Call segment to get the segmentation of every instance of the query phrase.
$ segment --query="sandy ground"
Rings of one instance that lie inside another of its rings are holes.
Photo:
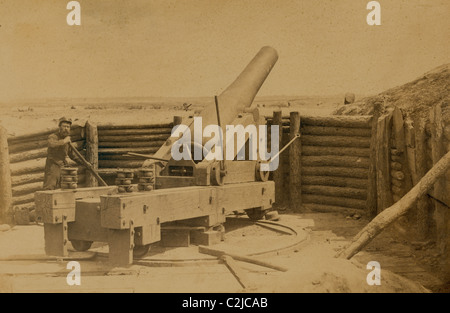
[[[428,290],[417,283],[384,269],[382,262],[381,285],[371,286],[367,284],[366,278],[370,271],[356,258],[350,261],[334,257],[337,251],[347,243],[346,238],[337,235],[332,230],[322,230],[315,224],[316,219],[322,226],[326,220],[351,231],[360,228],[364,221],[347,219],[342,215],[317,213],[304,215],[298,214],[281,215],[281,223],[288,225],[299,234],[296,241],[292,235],[286,235],[253,226],[225,224],[228,229],[225,242],[213,247],[230,251],[229,247],[235,247],[234,253],[240,253],[272,250],[275,246],[279,251],[253,257],[288,268],[286,273],[244,262],[237,262],[244,275],[246,286],[245,290],[226,267],[211,256],[199,254],[196,246],[185,248],[157,249],[142,261],[127,268],[111,267],[101,253],[95,260],[81,261],[81,286],[67,286],[66,277],[70,270],[66,269],[67,261],[0,261],[0,291],[5,292],[150,292],[154,293],[165,292],[171,293],[182,292],[194,293],[203,292],[236,293],[234,292],[288,293],[314,292],[318,293],[339,292],[351,293],[358,292],[428,292]],[[1,258],[7,258],[13,255],[42,255],[44,250],[43,226],[16,226],[11,230],[0,234]],[[186,258],[196,261],[183,264],[166,262],[159,263],[155,260],[172,260]],[[287,249],[280,249],[291,246],[294,241],[298,244]],[[98,252],[106,247],[99,246]]]
[[[173,99],[168,98],[152,99],[122,99],[56,100],[0,104],[0,124],[7,129],[9,136],[16,136],[55,128],[60,117],[65,116],[72,118],[76,124],[83,125],[88,120],[100,124],[104,123],[127,124],[139,124],[170,123],[175,115],[186,117],[199,114],[205,105],[214,105],[213,98]],[[327,115],[334,111],[340,102],[340,97],[328,97],[324,98],[316,97],[282,97],[278,99],[256,99],[252,107],[257,107],[262,115],[272,115],[274,110],[282,110],[284,115],[292,111],[298,111],[302,114]]]

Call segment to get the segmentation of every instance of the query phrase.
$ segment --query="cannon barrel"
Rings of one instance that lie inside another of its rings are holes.
[[[262,48],[230,86],[218,96],[219,108],[221,123],[224,130],[225,125],[231,124],[238,114],[243,113],[246,107],[250,107],[256,95],[278,59],[277,51],[271,47],[267,46]],[[201,113],[204,127],[211,124],[217,124],[216,109],[214,105],[209,105]]]
[[[278,59],[278,53],[273,47],[266,46],[261,49],[230,86],[218,96],[219,110],[223,132],[226,126],[231,124],[240,113],[243,113],[246,107],[250,107],[256,95],[275,64]],[[215,105],[212,104],[205,107],[200,115],[202,118],[202,128],[212,124],[218,125]],[[177,138],[169,138],[153,156],[166,159],[171,159],[171,147]],[[183,123],[189,127],[192,137],[194,134],[194,124],[192,119],[189,123],[183,121]],[[203,145],[209,138],[203,138]]]

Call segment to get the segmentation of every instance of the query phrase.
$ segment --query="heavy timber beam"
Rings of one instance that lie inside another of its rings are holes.
[[[147,244],[161,240],[160,227],[162,223],[169,222],[189,220],[189,225],[195,224],[206,228],[214,226],[225,222],[225,215],[235,210],[246,210],[256,208],[270,208],[273,201],[274,185],[272,181],[224,185],[220,187],[188,187],[164,189],[158,189],[148,193],[138,193],[134,194],[105,196],[100,196],[101,218],[101,227],[109,230],[110,259],[112,263],[122,265],[132,264],[132,256],[133,242],[136,242],[134,235],[134,230],[145,233],[146,238],[139,241],[140,245]]]

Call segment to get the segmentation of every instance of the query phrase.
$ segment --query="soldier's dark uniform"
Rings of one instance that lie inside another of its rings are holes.
[[[47,158],[45,168],[44,177],[44,181],[43,190],[51,190],[55,189],[60,188],[60,182],[61,168],[68,165],[67,162],[67,156],[74,160],[74,157],[70,147],[69,148],[69,143],[65,143],[64,140],[65,136],[59,133],[61,132],[57,132],[48,136],[48,143]],[[71,125],[71,121],[64,118],[60,118],[60,124],[63,122],[69,122]]]

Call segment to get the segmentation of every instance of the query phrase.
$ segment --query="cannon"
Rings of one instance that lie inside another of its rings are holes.
[[[258,157],[250,160],[238,156],[242,149],[250,150],[249,134],[245,132],[238,133],[244,143],[241,148],[234,139],[220,136],[220,140],[202,137],[177,148],[198,158],[178,159],[173,155],[174,148],[188,131],[194,134],[199,131],[203,132],[208,125],[217,125],[225,134],[229,125],[242,127],[264,125],[265,121],[251,105],[257,93],[278,59],[277,51],[270,47],[263,47],[230,86],[221,94],[215,98],[215,105],[206,106],[200,116],[190,117],[182,122],[183,128],[176,124],[173,131],[180,130],[179,135],[170,137],[153,156],[149,156],[143,168],[139,169],[137,191],[121,192],[118,186],[95,187],[35,192],[36,213],[44,225],[46,254],[68,256],[68,241],[78,251],[87,251],[93,242],[107,242],[109,247],[109,259],[112,264],[123,266],[131,264],[134,258],[145,255],[152,244],[160,242],[166,246],[186,246],[190,244],[210,245],[223,240],[225,216],[236,211],[245,211],[250,218],[258,220],[271,208],[275,198],[274,182],[268,180],[268,173],[260,167],[265,161]],[[212,157],[220,150],[223,156],[228,149],[233,152],[225,158]],[[119,172],[118,181],[122,182],[127,180],[126,174]],[[211,140],[216,144],[214,149],[206,149]],[[195,124],[201,116],[202,125]]]

